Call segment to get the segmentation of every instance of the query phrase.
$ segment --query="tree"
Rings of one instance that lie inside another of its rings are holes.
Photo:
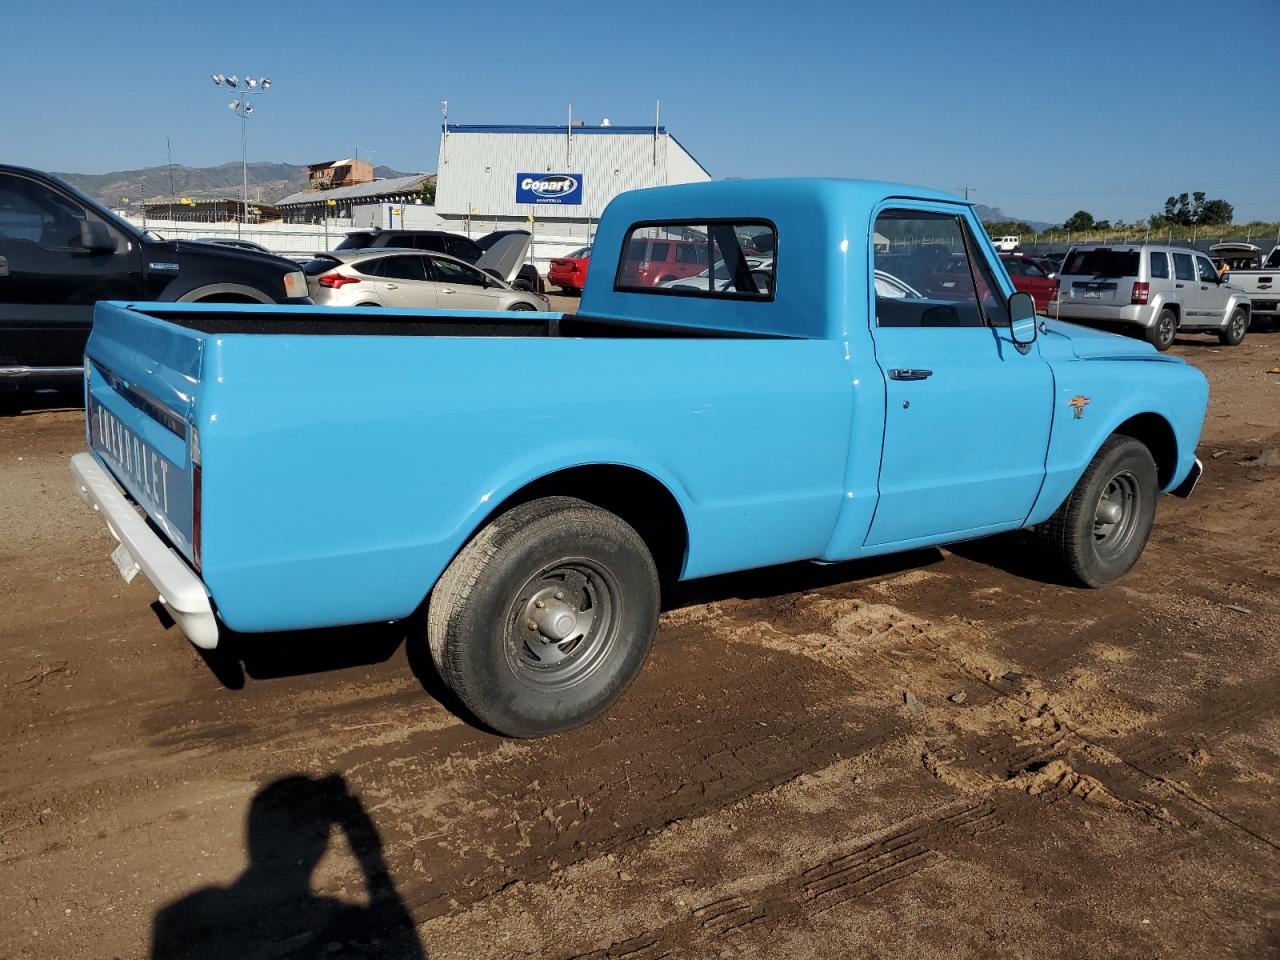
[[[1079,210],[1063,223],[1063,229],[1074,232],[1080,232],[1094,229],[1096,225],[1093,216],[1085,210]]]
[[[1034,230],[1026,223],[1013,220],[999,220],[997,221],[986,221],[983,225],[988,235],[992,237],[1017,235],[1024,236],[1034,234]]]
[[[1232,223],[1234,214],[1233,204],[1221,199],[1207,200],[1203,205],[1197,222],[1204,225],[1223,225]]]
[[[1166,200],[1163,215],[1156,214],[1151,217],[1152,227],[1172,225],[1180,226],[1230,224],[1234,212],[1233,206],[1225,200],[1217,199],[1208,200],[1204,191],[1196,191],[1189,194],[1185,192]]]

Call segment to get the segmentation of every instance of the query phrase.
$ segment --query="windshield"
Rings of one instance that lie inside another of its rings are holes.
[[[363,231],[348,234],[334,249],[338,250],[357,249],[367,248],[374,237],[373,232]]]
[[[587,247],[580,248],[567,255],[567,259],[589,259],[591,254],[591,246],[585,246]]]
[[[1123,251],[1106,249],[1074,250],[1068,258],[1062,270],[1063,275],[1090,275],[1100,277],[1126,277],[1137,276],[1139,272],[1140,253],[1136,251]]]

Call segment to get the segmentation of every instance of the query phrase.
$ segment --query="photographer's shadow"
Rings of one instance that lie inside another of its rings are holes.
[[[319,780],[299,775],[281,779],[261,789],[251,801],[246,826],[249,865],[230,886],[202,888],[164,907],[154,919],[151,960],[216,960],[259,957],[326,958],[378,957],[384,960],[426,960],[411,917],[390,880],[377,830],[359,800],[348,792],[343,778],[336,775]],[[342,828],[361,867],[369,904],[352,904],[312,892],[311,876],[327,849],[332,826]]]

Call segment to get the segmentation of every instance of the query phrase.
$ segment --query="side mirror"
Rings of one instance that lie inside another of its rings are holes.
[[[1037,339],[1037,320],[1034,300],[1030,294],[1025,292],[1016,292],[1010,298],[1009,303],[1010,319],[1010,337],[1014,344],[1020,346],[1029,346]]]
[[[114,253],[118,246],[105,224],[98,221],[85,220],[80,223],[80,238],[81,246],[90,253]]]

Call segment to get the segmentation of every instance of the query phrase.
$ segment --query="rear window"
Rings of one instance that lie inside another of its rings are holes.
[[[363,231],[348,234],[334,249],[338,250],[357,249],[363,249],[371,246],[375,234],[371,232]]]
[[[305,275],[310,276],[316,276],[324,273],[340,265],[341,261],[336,258],[325,256],[318,256],[304,263],[302,269]]]
[[[775,228],[771,224],[745,221],[713,221],[694,223],[677,222],[634,225],[628,233],[615,281],[615,289],[685,296],[699,296],[738,299],[772,299],[776,273],[774,257],[760,257],[758,250],[776,250]],[[674,261],[667,260],[673,250],[677,254]]]
[[[1137,277],[1139,271],[1140,255],[1139,251],[1122,251],[1106,249],[1074,250],[1068,257],[1061,273],[1069,275],[1088,275],[1102,277]]]

